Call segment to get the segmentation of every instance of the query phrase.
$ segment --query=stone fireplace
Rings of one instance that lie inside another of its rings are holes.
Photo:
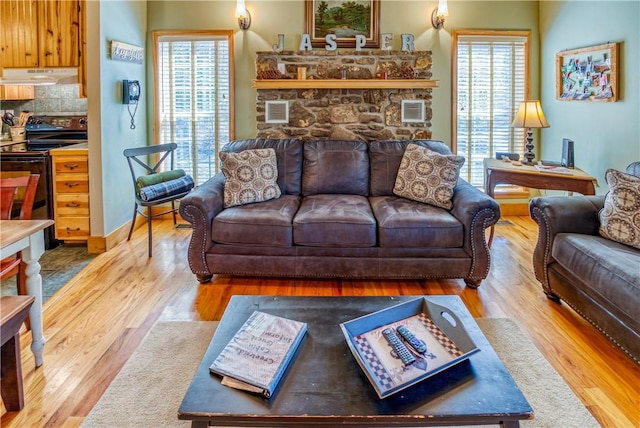
[[[326,51],[309,51],[257,52],[256,71],[258,78],[253,84],[257,89],[257,136],[266,138],[335,139],[345,139],[369,141],[389,139],[431,138],[432,99],[431,90],[437,86],[437,81],[431,80],[431,51],[404,52],[379,50],[361,51],[348,50]],[[266,123],[265,106],[266,101],[284,101],[288,109],[288,123]],[[401,115],[402,100],[424,100],[423,120],[419,122],[403,122]]]

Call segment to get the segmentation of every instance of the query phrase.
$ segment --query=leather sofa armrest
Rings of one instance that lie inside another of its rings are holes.
[[[182,217],[192,225],[192,233],[188,251],[188,260],[190,267],[200,282],[208,282],[212,276],[206,262],[206,253],[213,244],[212,235],[212,220],[224,208],[224,187],[225,179],[223,173],[219,173],[203,184],[197,187],[181,200],[179,211]]]
[[[490,264],[490,255],[485,236],[485,229],[497,223],[500,217],[500,206],[494,199],[464,180],[460,179],[454,190],[452,214],[464,225],[465,233],[463,248],[474,259],[469,275],[465,280],[469,286],[474,280],[478,283],[488,275]]]
[[[530,217],[539,225],[538,238],[533,255],[534,274],[541,283],[546,294],[553,298],[553,293],[549,284],[547,272],[548,265],[554,262],[552,255],[553,242],[557,233],[573,233],[597,235],[600,224],[598,213],[604,204],[604,195],[588,196],[575,195],[577,196],[560,196],[534,197],[529,204]]]

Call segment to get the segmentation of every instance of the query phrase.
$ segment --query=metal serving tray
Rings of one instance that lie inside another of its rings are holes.
[[[480,349],[476,346],[459,319],[451,309],[435,303],[427,298],[418,298],[413,300],[351,320],[340,325],[350,350],[380,398],[388,397],[461,362]],[[382,335],[384,328],[395,328],[400,325],[406,325],[416,337],[425,342],[428,350],[423,354],[412,353],[417,360],[409,365],[405,366]]]

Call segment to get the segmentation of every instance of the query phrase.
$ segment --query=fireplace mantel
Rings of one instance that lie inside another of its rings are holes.
[[[332,51],[319,50],[308,52],[258,52],[256,58],[256,73],[252,85],[256,93],[256,108],[257,138],[342,139],[368,141],[395,139],[431,139],[431,121],[434,113],[432,105],[432,91],[439,86],[439,81],[432,79],[432,56],[430,51],[415,51],[409,52],[380,50],[362,51],[344,50]],[[417,102],[413,106],[423,103],[422,121],[405,120],[404,111],[405,100]],[[275,102],[288,113],[287,119],[270,117],[267,122],[267,103]],[[272,79],[263,77],[275,77],[277,69],[281,77]],[[346,72],[347,80],[342,78]],[[388,78],[381,79],[382,74]]]
[[[303,79],[258,79],[253,81],[253,87],[257,89],[283,89],[287,90],[292,89],[429,89],[438,87],[438,80],[422,79]]]

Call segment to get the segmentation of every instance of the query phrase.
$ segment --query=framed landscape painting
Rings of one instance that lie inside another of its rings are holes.
[[[355,36],[359,34],[364,35],[366,39],[365,48],[379,48],[379,0],[353,0],[349,1],[337,0],[305,0],[305,11],[306,33],[310,35],[313,47],[322,47],[326,46],[325,35],[330,34],[335,34],[337,38],[337,46],[341,48],[355,48]]]

